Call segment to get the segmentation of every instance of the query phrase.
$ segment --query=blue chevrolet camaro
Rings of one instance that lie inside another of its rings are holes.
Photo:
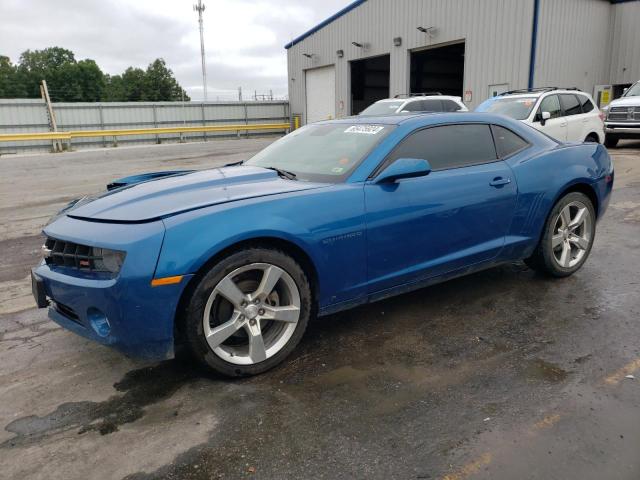
[[[45,227],[42,263],[32,272],[33,293],[40,308],[48,306],[50,318],[76,333],[134,355],[157,359],[173,356],[176,345],[186,346],[199,360],[219,372],[230,376],[258,374],[280,363],[298,344],[312,315],[322,316],[504,263],[524,259],[529,266],[558,278],[572,274],[584,264],[592,248],[597,222],[608,205],[613,183],[613,165],[605,148],[598,144],[562,144],[515,120],[489,114],[457,113],[374,118],[353,118],[312,124],[288,134],[245,162],[211,170],[156,173],[117,180],[106,193],[72,203]]]

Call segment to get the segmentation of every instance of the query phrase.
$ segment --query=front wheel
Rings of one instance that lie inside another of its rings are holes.
[[[607,148],[615,148],[619,142],[619,138],[611,134],[605,134],[605,141],[604,143]]]
[[[590,199],[584,194],[577,192],[573,192],[566,195],[558,201],[552,210],[546,223],[544,233],[533,255],[524,261],[532,268],[556,277],[563,277],[571,275],[581,268],[590,253],[595,236],[595,211]]]
[[[304,271],[293,259],[281,251],[262,248],[251,248],[231,255],[212,267],[195,288],[185,314],[185,331],[190,349],[199,360],[217,372],[229,376],[243,376],[259,374],[275,366],[284,360],[298,344],[304,333],[311,313],[311,296],[309,283]]]

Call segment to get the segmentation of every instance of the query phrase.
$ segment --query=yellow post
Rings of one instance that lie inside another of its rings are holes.
[[[299,128],[300,126],[300,119],[299,115],[295,115],[294,118],[294,130]]]

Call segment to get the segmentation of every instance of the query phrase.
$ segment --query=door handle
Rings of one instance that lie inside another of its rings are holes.
[[[497,187],[501,187],[501,186],[509,184],[512,180],[510,178],[496,177],[490,182],[490,186]]]

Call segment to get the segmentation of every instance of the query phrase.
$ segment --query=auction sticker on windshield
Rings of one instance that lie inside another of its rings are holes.
[[[356,133],[374,135],[378,133],[384,129],[384,126],[374,125],[353,125],[346,129],[344,133]]]

